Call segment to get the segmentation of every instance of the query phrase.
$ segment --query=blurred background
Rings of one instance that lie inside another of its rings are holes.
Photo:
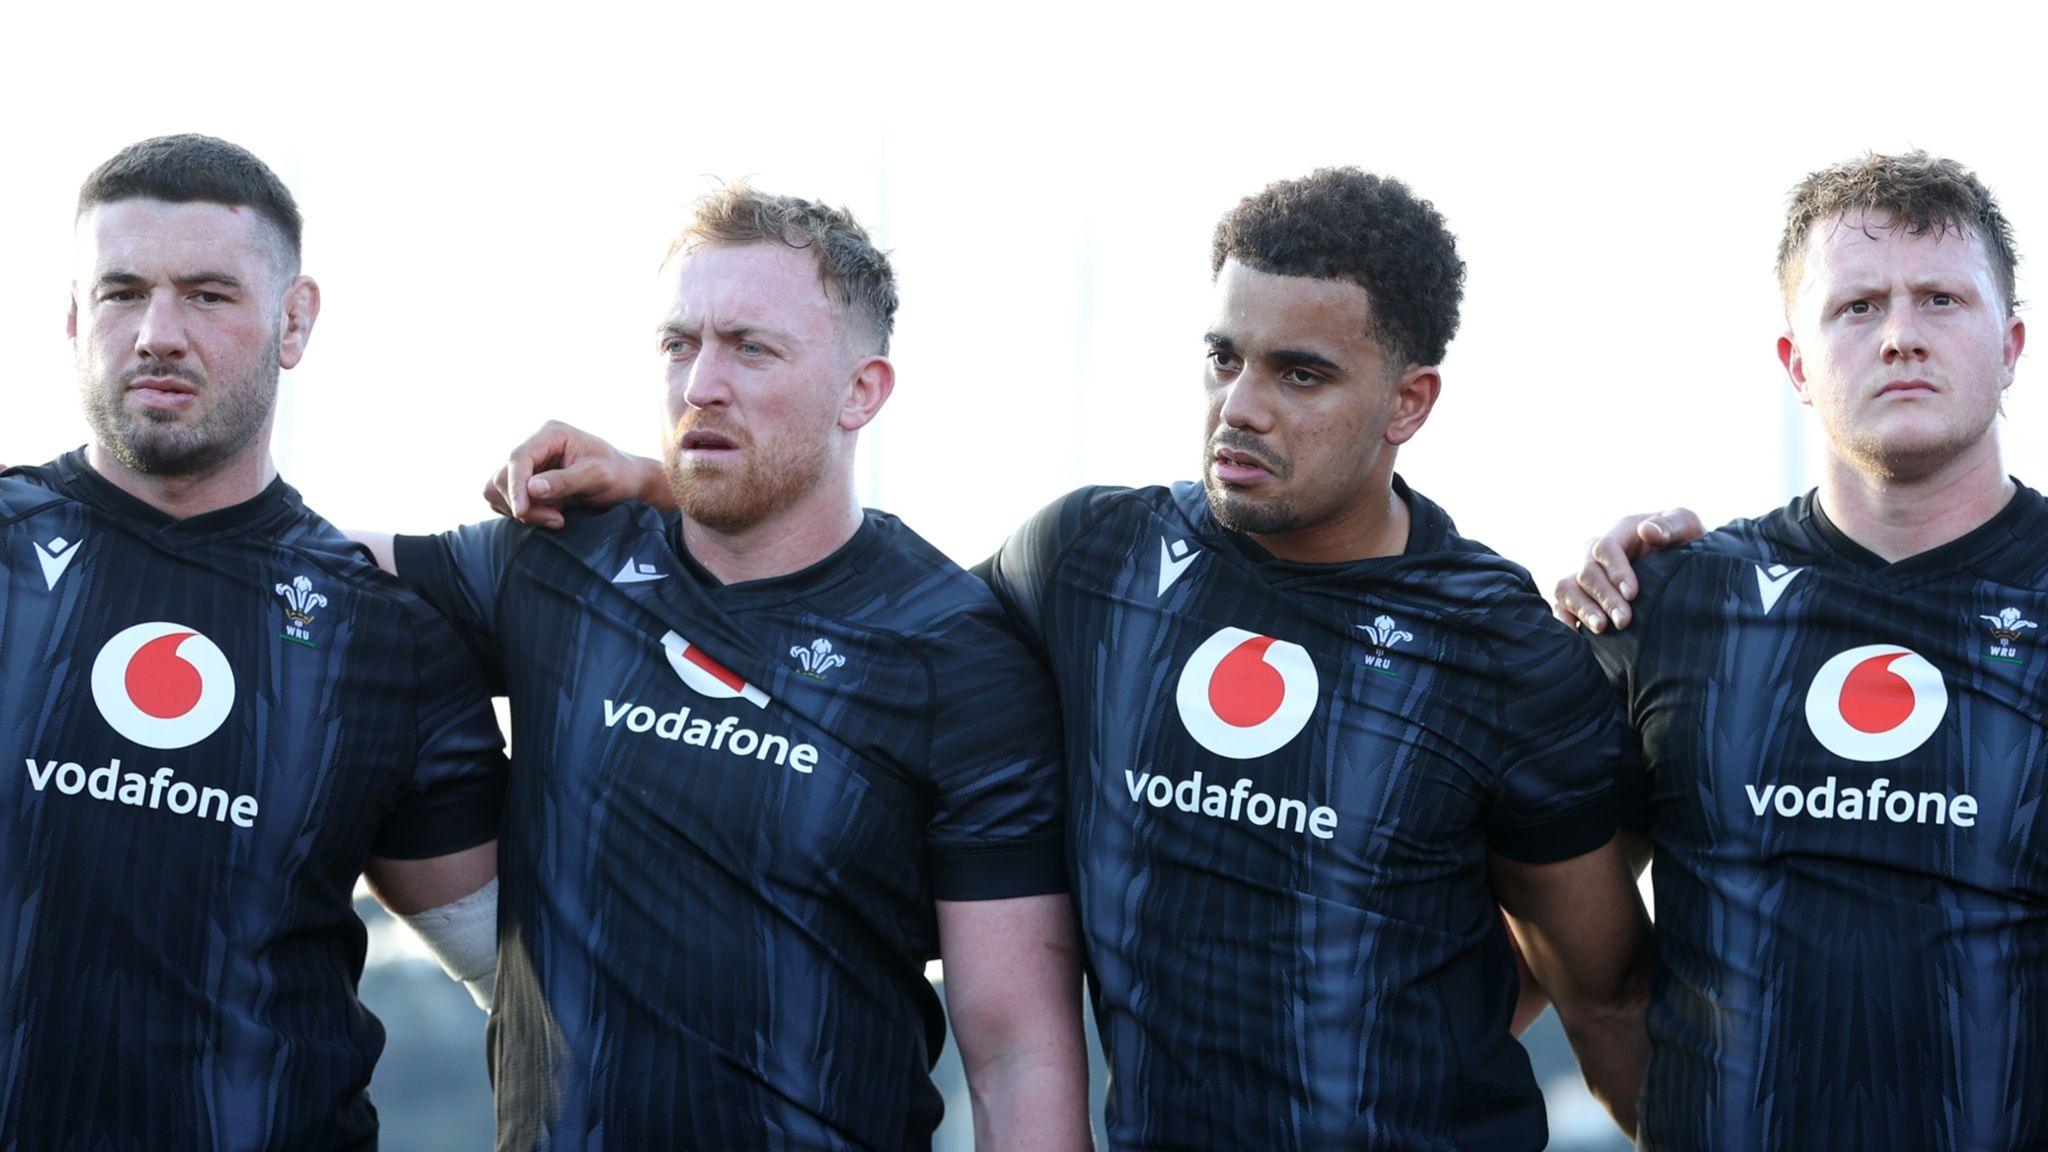
[[[1343,163],[1402,177],[1446,214],[1470,269],[1465,307],[1432,422],[1400,458],[1405,477],[1546,586],[1575,563],[1583,541],[1625,510],[1691,503],[1711,523],[1764,511],[1811,485],[1817,444],[1773,352],[1783,322],[1770,270],[1786,191],[1808,170],[1867,149],[1927,148],[1972,163],[1999,193],[2025,253],[2048,251],[2048,157],[2030,132],[2041,97],[2024,59],[2048,17],[2016,4],[1805,6],[1259,4],[940,6],[788,3],[742,6],[393,4],[147,6],[15,5],[0,19],[1,185],[0,344],[11,358],[0,461],[42,461],[84,441],[64,324],[77,184],[124,143],[195,129],[233,139],[263,156],[294,189],[306,217],[306,268],[324,287],[324,306],[304,365],[284,379],[275,455],[311,505],[342,525],[429,532],[486,514],[476,494],[508,448],[548,416],[574,421],[645,453],[659,443],[653,272],[688,202],[724,178],[849,206],[893,253],[901,284],[895,398],[863,438],[863,493],[965,563],[985,555],[1029,512],[1079,483],[1158,483],[1196,474],[1210,230],[1222,211],[1269,181]],[[379,926],[363,992],[393,1031],[377,1090],[391,1150],[487,1147],[480,1017],[456,987],[412,958],[399,932]],[[1612,1144],[1549,1021],[1527,1041],[1553,1096],[1554,1148]],[[2024,363],[2002,429],[2011,471],[2041,485],[2048,409]]]

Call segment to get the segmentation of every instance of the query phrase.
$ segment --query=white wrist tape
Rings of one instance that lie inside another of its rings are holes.
[[[493,998],[497,961],[497,939],[496,926],[499,885],[495,878],[479,890],[450,903],[399,918],[421,937],[446,972],[466,986],[478,1006],[488,1012]]]

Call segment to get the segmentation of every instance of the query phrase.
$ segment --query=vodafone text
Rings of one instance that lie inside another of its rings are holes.
[[[1166,777],[1126,770],[1127,786],[1134,802],[1143,802],[1161,810],[1170,807],[1215,818],[1248,822],[1257,826],[1272,826],[1325,839],[1333,838],[1338,818],[1334,810],[1324,805],[1311,808],[1305,801],[1252,791],[1253,781],[1240,777],[1230,789],[1218,784],[1204,784],[1200,770],[1177,784]]]
[[[232,822],[239,827],[250,828],[258,812],[258,801],[251,795],[230,796],[225,790],[174,780],[174,770],[161,766],[150,778],[133,772],[122,773],[120,759],[89,771],[76,762],[25,759],[31,785],[40,794],[54,781],[56,789],[64,795],[84,794],[93,799],[152,809],[168,808],[171,813]]]
[[[671,712],[657,714],[652,708],[629,701],[616,703],[607,698],[604,702],[604,723],[607,728],[619,726],[622,722],[628,731],[639,733],[651,732],[663,739],[723,751],[732,756],[773,762],[807,774],[812,772],[818,760],[818,750],[809,743],[793,743],[784,736],[762,733],[742,726],[730,715],[721,718],[715,725],[703,718],[690,719],[691,709],[686,706]]]
[[[1976,798],[1967,794],[1950,796],[1937,792],[1890,791],[1890,779],[1881,777],[1871,781],[1867,789],[1837,786],[1837,777],[1831,775],[1821,784],[1805,790],[1791,786],[1772,784],[1745,786],[1753,812],[1760,817],[1771,811],[1785,817],[1805,816],[1827,820],[1876,820],[1881,815],[1892,823],[1949,824],[1964,828],[1974,827],[1978,809]]]

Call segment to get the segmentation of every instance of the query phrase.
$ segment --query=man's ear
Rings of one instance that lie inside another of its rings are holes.
[[[299,276],[287,288],[283,296],[279,352],[279,367],[286,370],[293,369],[302,358],[320,309],[321,298],[318,284],[311,277]]]
[[[1410,365],[1394,383],[1393,404],[1385,432],[1385,441],[1392,446],[1399,447],[1413,437],[1426,422],[1440,393],[1441,383],[1439,370],[1434,366]]]
[[[841,428],[848,431],[857,431],[873,420],[893,391],[894,373],[892,362],[881,356],[869,356],[859,362],[850,380],[838,422]]]
[[[1787,331],[1780,336],[1777,343],[1778,356],[1801,403],[1811,405],[1812,401],[1807,386],[1802,357],[1792,331]]]

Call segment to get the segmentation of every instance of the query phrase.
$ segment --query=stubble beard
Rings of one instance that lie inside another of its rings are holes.
[[[1284,498],[1260,500],[1233,488],[1217,478],[1213,471],[1214,452],[1221,447],[1255,453],[1270,466],[1276,479],[1287,479],[1292,471],[1285,462],[1274,459],[1254,437],[1225,430],[1205,442],[1202,470],[1205,497],[1213,518],[1227,530],[1257,536],[1268,536],[1284,533],[1300,526],[1302,519],[1292,502]]]
[[[274,333],[251,375],[238,382],[208,381],[181,365],[165,363],[131,369],[110,380],[81,360],[78,366],[84,413],[96,443],[123,466],[140,475],[176,477],[205,473],[228,460],[255,440],[275,408],[281,339]],[[128,410],[122,402],[129,383],[144,375],[173,377],[199,387],[206,409],[194,418],[148,408]]]

